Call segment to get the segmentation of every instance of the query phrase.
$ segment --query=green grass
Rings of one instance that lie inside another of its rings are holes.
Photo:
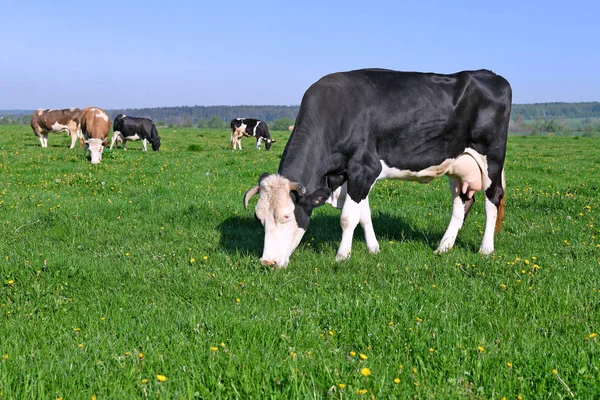
[[[433,254],[450,218],[451,203],[445,178],[426,185],[395,181],[378,182],[371,195],[374,224],[382,252],[369,256],[359,227],[349,262],[333,261],[341,236],[338,211],[326,205],[314,212],[308,232],[284,271],[261,268],[262,229],[250,211],[243,210],[242,197],[264,171],[275,172],[289,131],[272,134],[278,140],[270,152],[255,150],[253,140],[243,139],[244,151],[228,150],[229,133],[225,130],[163,129],[161,152],[143,152],[139,142],[105,154],[102,164],[93,167],[79,149],[69,150],[66,134],[52,135],[45,150],[27,127],[1,126],[0,141],[0,398],[126,399],[131,398],[389,398],[570,398],[569,389],[579,398],[595,398],[600,392],[600,308],[600,173],[600,138],[510,137],[506,164],[507,204],[504,230],[496,236],[496,254],[487,258],[478,254],[484,223],[483,199],[479,196],[452,252],[444,255]],[[362,376],[362,368],[369,368],[371,376]]]

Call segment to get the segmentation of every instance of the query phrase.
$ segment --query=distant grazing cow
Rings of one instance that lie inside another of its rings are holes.
[[[264,245],[261,264],[284,267],[304,235],[313,209],[327,202],[341,209],[342,240],[335,260],[350,258],[354,230],[359,223],[363,228],[368,250],[376,254],[379,249],[371,218],[368,195],[376,181],[382,179],[400,179],[426,183],[444,174],[449,177],[453,206],[451,220],[436,252],[445,252],[451,249],[475,198],[474,193],[483,189],[486,220],[480,254],[491,254],[494,250],[494,230],[499,231],[504,215],[504,164],[511,107],[512,92],[509,83],[502,77],[488,70],[466,71],[448,75],[372,69],[365,69],[327,75],[311,86],[304,95],[294,129],[284,150],[277,175],[262,174],[258,185],[249,190],[244,197],[245,208],[252,195],[259,194],[255,214],[264,227]]]
[[[96,107],[89,107],[82,110],[81,121],[81,128],[86,146],[86,152],[89,151],[92,164],[97,164],[101,162],[104,146],[108,145],[108,137],[111,124],[109,116],[103,109]]]
[[[230,125],[232,130],[231,137],[231,145],[235,151],[237,145],[241,151],[241,136],[251,136],[256,137],[257,140],[255,148],[260,149],[261,142],[264,141],[266,150],[270,150],[271,144],[276,142],[276,140],[270,138],[269,130],[267,124],[261,120],[248,118],[237,118],[232,120]]]
[[[72,142],[70,148],[74,148],[76,140],[80,135],[80,118],[81,110],[76,108],[58,110],[54,109],[39,109],[34,112],[32,116],[31,125],[35,135],[39,138],[42,148],[47,148],[48,132],[65,132],[69,134]]]
[[[149,118],[133,117],[127,116],[123,114],[120,114],[115,117],[113,125],[113,134],[110,148],[111,150],[117,141],[123,143],[123,149],[126,150],[126,141],[142,140],[143,150],[147,152],[147,142],[151,143],[153,151],[158,151],[161,143],[155,124]]]

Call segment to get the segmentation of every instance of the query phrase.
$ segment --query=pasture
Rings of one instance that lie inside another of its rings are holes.
[[[264,171],[275,172],[289,132],[272,132],[277,141],[269,152],[254,149],[255,139],[243,139],[243,151],[228,150],[229,130],[161,129],[161,152],[141,152],[141,142],[128,143],[128,150],[105,151],[101,165],[91,165],[79,148],[70,150],[66,134],[50,134],[48,149],[42,149],[29,127],[0,125],[0,398],[126,399],[131,398],[449,398],[512,399],[598,397],[600,385],[600,138],[546,137],[510,137],[506,165],[507,191],[505,227],[496,237],[496,254],[487,257],[477,254],[484,226],[483,200],[480,193],[451,253],[433,255],[450,219],[451,201],[446,178],[425,185],[384,180],[375,185],[370,200],[381,254],[368,255],[360,227],[356,231],[351,260],[337,264],[334,260],[341,236],[338,211],[327,205],[314,211],[307,234],[283,271],[261,267],[262,229],[250,210],[243,210],[242,197]]]

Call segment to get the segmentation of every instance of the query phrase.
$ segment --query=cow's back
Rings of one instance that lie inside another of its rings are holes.
[[[86,133],[89,138],[102,139],[106,139],[109,134],[111,123],[108,114],[102,109],[98,107],[88,107],[83,110],[81,118],[81,128],[84,133]]]
[[[510,111],[511,95],[510,84],[503,78],[488,70],[466,71],[448,75],[429,73],[405,72],[380,69],[364,69],[354,71],[335,73],[323,77],[309,88],[303,98],[294,131],[284,152],[283,160],[292,155],[287,150],[303,144],[307,140],[327,153],[350,157],[356,150],[364,148],[372,155],[376,155],[390,166],[417,171],[442,162],[446,157],[454,157],[470,146],[477,149],[479,141],[486,141],[474,127],[479,123],[495,120],[501,123]],[[482,115],[488,115],[488,121],[482,121]]]

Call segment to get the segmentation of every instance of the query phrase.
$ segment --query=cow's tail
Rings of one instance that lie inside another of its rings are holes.
[[[500,232],[503,223],[505,211],[505,207],[506,189],[505,178],[504,167],[502,170],[501,176],[502,192],[502,196],[499,203],[495,227],[495,231],[496,233]]]

